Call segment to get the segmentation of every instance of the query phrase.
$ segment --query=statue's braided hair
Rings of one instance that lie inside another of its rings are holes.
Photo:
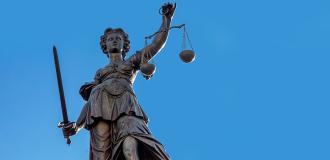
[[[100,38],[100,45],[103,52],[104,53],[108,55],[107,51],[106,40],[108,35],[112,33],[120,33],[122,35],[124,42],[122,54],[123,59],[125,57],[127,52],[129,51],[130,47],[130,42],[128,36],[128,34],[124,32],[124,30],[120,28],[114,28],[116,29],[108,28],[104,31],[104,33]]]

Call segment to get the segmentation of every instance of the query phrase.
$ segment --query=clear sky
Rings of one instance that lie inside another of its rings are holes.
[[[196,62],[188,64],[181,62],[178,56],[181,49],[182,31],[172,30],[166,46],[154,60],[157,70],[153,78],[147,82],[140,74],[134,84],[135,91],[140,103],[150,119],[149,127],[157,139],[162,142],[173,160],[322,160],[330,160],[330,131],[329,127],[330,115],[330,0],[230,0],[205,0],[201,1],[177,0],[177,9],[173,21],[173,25],[185,23],[197,56]],[[1,101],[0,122],[0,151],[1,159],[8,160],[78,160],[87,159],[89,150],[89,131],[83,130],[72,138],[72,145],[68,147],[63,138],[61,130],[56,127],[58,122],[62,120],[52,52],[52,46],[56,45],[58,49],[70,121],[75,121],[84,103],[78,92],[81,84],[92,80],[97,69],[106,65],[108,61],[99,46],[99,38],[106,27],[121,27],[129,34],[132,46],[129,56],[144,46],[144,36],[156,32],[162,20],[157,11],[165,1],[161,0],[121,1],[105,0],[94,1],[80,0],[1,0],[0,5],[0,97]]]

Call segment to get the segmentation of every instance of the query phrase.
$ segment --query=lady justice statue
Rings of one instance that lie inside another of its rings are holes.
[[[100,44],[103,51],[109,59],[109,64],[97,71],[93,82],[87,83],[81,87],[80,92],[81,96],[87,101],[83,108],[79,117],[76,122],[62,123],[60,125],[66,138],[75,135],[82,128],[89,130],[91,135],[90,144],[90,160],[168,160],[169,158],[162,144],[153,137],[147,126],[148,118],[139,104],[133,90],[133,84],[137,74],[142,67],[146,67],[147,62],[153,58],[162,48],[165,44],[167,38],[171,22],[176,6],[175,4],[168,3],[163,5],[161,9],[162,15],[162,24],[157,34],[151,44],[126,59],[125,57],[130,48],[130,42],[126,33],[120,28],[108,28],[101,37]],[[143,75],[148,79],[152,75]]]

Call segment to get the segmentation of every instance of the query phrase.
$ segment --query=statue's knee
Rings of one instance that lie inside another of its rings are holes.
[[[123,143],[123,148],[126,153],[126,151],[129,152],[134,151],[136,149],[137,145],[137,140],[136,142],[135,138],[128,136],[130,137],[126,137]]]
[[[137,155],[137,142],[135,138],[131,137],[127,137],[127,139],[126,137],[123,143],[123,150],[124,156],[128,159],[136,159]]]

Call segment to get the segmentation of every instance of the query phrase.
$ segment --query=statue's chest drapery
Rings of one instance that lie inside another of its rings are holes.
[[[101,83],[94,89],[98,90],[102,90],[106,91],[111,95],[117,96],[123,94],[123,92],[128,91],[133,93],[132,84],[133,84],[136,77],[137,71],[134,67],[131,66],[129,62],[124,61],[123,63],[117,64],[110,64],[103,68],[98,71],[95,78],[96,79]]]
[[[147,121],[148,119],[138,102],[133,90],[133,86],[132,85],[136,76],[138,69],[133,65],[132,61],[123,61],[125,62],[116,65],[114,64],[110,64],[98,70],[95,77],[95,82],[96,86],[92,90],[87,104],[88,106],[88,116],[87,125],[91,127],[95,119],[100,118],[111,121],[115,121],[122,115],[128,115],[133,113],[137,116]]]
[[[109,79],[116,78],[120,78],[128,80],[129,82],[133,84],[136,77],[137,71],[131,64],[130,62],[125,61],[119,64],[110,64],[101,69],[97,72],[96,79],[100,80],[101,82],[101,83]]]

